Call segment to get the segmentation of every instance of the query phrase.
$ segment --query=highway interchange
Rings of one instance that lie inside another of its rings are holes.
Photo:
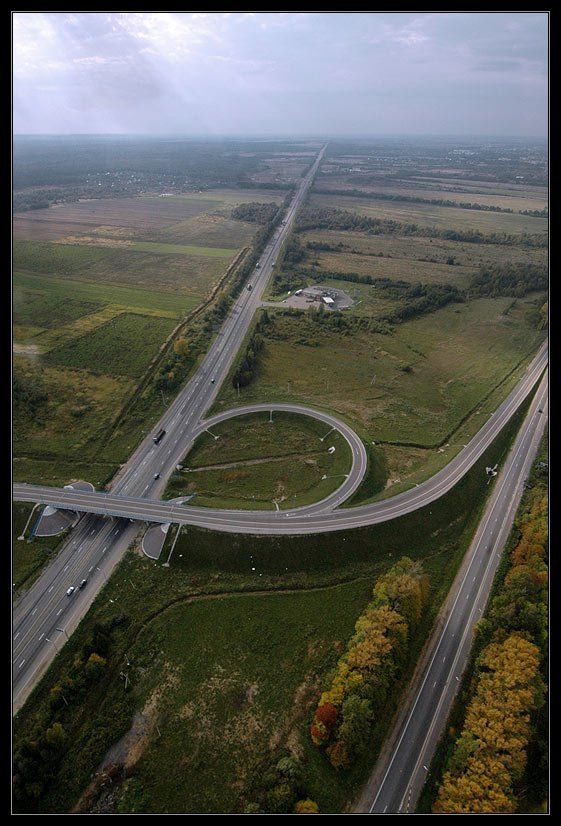
[[[244,340],[276,260],[297,211],[303,201],[323,155],[323,148],[295,195],[249,282],[254,289],[242,291],[197,371],[117,475],[108,493],[93,493],[19,484],[13,487],[14,499],[86,511],[50,565],[16,604],[13,613],[13,709],[16,713],[60,646],[76,627],[113,569],[140,530],[139,521],[190,524],[226,532],[293,535],[343,530],[391,520],[431,503],[451,489],[476,462],[540,380],[539,388],[507,461],[495,483],[484,517],[449,596],[444,627],[436,627],[429,647],[432,655],[419,678],[419,688],[410,712],[397,720],[391,754],[380,760],[357,810],[376,813],[413,811],[433,751],[448,712],[469,651],[473,625],[483,610],[496,568],[547,416],[547,347],[545,342],[516,386],[465,447],[442,470],[423,483],[386,500],[347,509],[338,507],[359,487],[368,462],[362,441],[348,426],[327,413],[295,405],[253,405],[204,419]],[[160,498],[169,477],[199,434],[229,416],[272,409],[286,409],[319,418],[329,428],[339,429],[351,446],[353,463],[345,482],[325,500],[302,508],[280,511],[226,511],[161,502]],[[167,432],[160,445],[154,445],[152,435],[162,427]],[[84,580],[88,585],[68,598],[66,590]]]
[[[173,522],[235,533],[268,534],[299,534],[320,533],[370,525],[396,518],[431,503],[449,491],[477,461],[532,390],[547,365],[547,348],[544,344],[532,361],[521,380],[465,447],[440,471],[424,482],[389,499],[347,509],[336,509],[359,485],[366,470],[366,453],[359,437],[346,425],[331,415],[302,406],[286,405],[255,405],[224,412],[199,424],[192,432],[195,437],[212,425],[233,415],[271,409],[285,409],[320,418],[330,427],[341,431],[351,446],[353,463],[345,483],[329,497],[312,505],[281,511],[246,511],[205,508],[166,502],[139,497],[68,490],[46,486],[14,485],[14,499],[32,502],[39,501],[67,509],[86,510],[102,514],[163,523]]]
[[[56,652],[56,646],[73,631],[109,575],[138,533],[140,526],[121,519],[115,520],[93,514],[86,514],[40,577],[16,603],[13,613],[13,711],[17,711]],[[244,340],[286,236],[311,184],[325,151],[324,147],[301,182],[272,238],[260,258],[260,263],[248,280],[252,290],[243,289],[235,301],[222,326],[194,375],[170,405],[152,432],[147,435],[110,485],[112,493],[130,497],[160,497],[168,478],[191,446],[200,421],[213,402]],[[84,579],[88,580],[88,586],[74,593],[71,599],[66,594],[67,589],[80,583]],[[152,436],[161,428],[166,430],[165,440],[155,446]]]

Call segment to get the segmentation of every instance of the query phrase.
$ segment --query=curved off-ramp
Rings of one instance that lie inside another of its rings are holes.
[[[483,454],[534,388],[547,366],[547,348],[543,346],[513,390],[472,439],[444,468],[429,479],[413,488],[382,501],[346,509],[337,508],[358,487],[366,468],[366,451],[361,441],[348,426],[328,414],[296,405],[255,405],[224,412],[197,425],[197,434],[218,422],[235,415],[272,409],[284,409],[317,417],[327,425],[336,426],[351,443],[353,452],[353,465],[345,484],[324,500],[309,506],[280,512],[228,510],[183,506],[158,500],[123,496],[111,493],[80,494],[42,486],[14,485],[14,498],[23,501],[42,501],[59,507],[162,523],[173,522],[233,533],[297,535],[344,530],[392,520],[429,504],[451,490]],[[547,394],[547,378],[545,374],[539,392]]]
[[[199,423],[194,430],[194,438],[198,437],[215,426],[230,419],[260,413],[289,413],[312,418],[326,425],[326,431],[322,440],[333,431],[339,432],[348,444],[351,452],[351,466],[343,483],[334,491],[326,497],[316,503],[291,509],[284,510],[283,513],[303,513],[313,508],[313,512],[330,510],[338,506],[351,497],[359,486],[366,472],[368,459],[365,447],[361,439],[348,425],[331,414],[302,405],[286,403],[269,403],[248,405],[223,411]],[[256,514],[255,510],[246,512]]]

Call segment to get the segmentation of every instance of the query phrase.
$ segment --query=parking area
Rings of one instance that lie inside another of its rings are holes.
[[[311,307],[319,308],[322,304],[325,310],[334,311],[338,311],[346,309],[352,306],[354,302],[350,295],[339,289],[319,284],[309,286],[288,295],[278,304],[299,309],[307,309]]]

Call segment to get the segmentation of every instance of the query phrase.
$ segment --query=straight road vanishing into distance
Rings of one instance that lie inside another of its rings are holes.
[[[16,604],[13,613],[13,713],[20,708],[39,677],[53,658],[63,637],[55,628],[62,627],[69,636],[87,611],[100,589],[139,531],[139,524],[87,514],[82,518],[51,564]],[[154,445],[151,432],[141,443],[111,485],[112,493],[130,497],[159,497],[176,465],[192,445],[200,420],[213,403],[245,337],[272,271],[273,265],[290,230],[293,220],[311,185],[325,150],[324,146],[307,174],[302,180],[276,231],[260,258],[260,267],[248,278],[253,290],[243,289],[195,374],[174,400],[155,427],[154,432],[163,427],[167,434],[160,445]],[[76,591],[70,599],[66,594],[67,589],[83,580],[88,579],[87,587]]]

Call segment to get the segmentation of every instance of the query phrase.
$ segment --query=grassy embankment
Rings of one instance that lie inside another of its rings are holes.
[[[40,509],[36,509],[32,516],[26,531],[24,540],[18,540],[33,510],[33,504],[15,502],[12,506],[12,590],[15,595],[30,586],[51,557],[51,555],[62,541],[63,536],[49,537],[35,537],[28,541],[31,536],[31,532],[40,514]]]

